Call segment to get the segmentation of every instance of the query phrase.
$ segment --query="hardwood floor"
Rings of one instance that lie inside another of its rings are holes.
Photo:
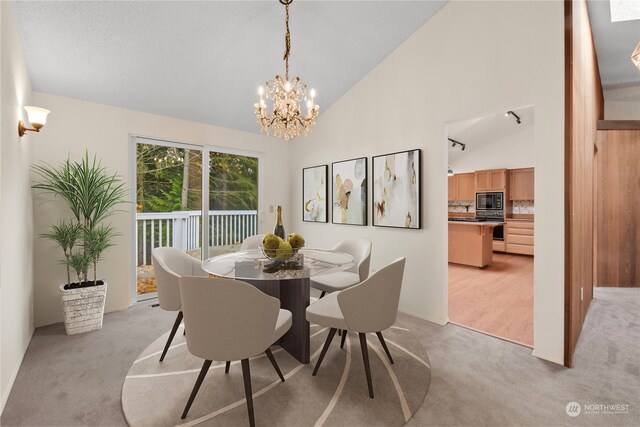
[[[527,346],[533,347],[533,256],[516,255],[494,252],[492,265],[482,269],[454,264],[449,264],[449,318],[450,322]]]

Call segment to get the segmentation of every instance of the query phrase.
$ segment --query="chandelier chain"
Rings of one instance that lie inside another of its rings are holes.
[[[285,5],[286,17],[285,24],[286,22],[285,45],[284,59],[285,61],[285,78],[288,82],[289,78],[289,59],[291,47],[290,33],[289,24],[289,4],[293,1],[291,0],[283,4]]]

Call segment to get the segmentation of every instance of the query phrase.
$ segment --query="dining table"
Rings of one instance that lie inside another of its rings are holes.
[[[238,251],[221,255],[202,261],[203,270],[214,276],[241,280],[254,286],[263,292],[280,300],[281,308],[292,312],[292,325],[288,332],[276,343],[300,362],[307,365],[310,361],[310,325],[306,318],[306,309],[310,303],[310,283],[312,278],[350,269],[355,265],[355,258],[347,253],[323,249],[301,248],[286,262],[268,257],[261,248]]]

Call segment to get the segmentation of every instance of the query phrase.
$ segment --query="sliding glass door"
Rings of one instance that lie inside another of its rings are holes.
[[[190,145],[140,138],[135,138],[136,213],[135,218],[135,296],[138,301],[158,296],[151,258],[153,248],[164,246],[176,247],[199,259],[237,250],[245,238],[258,233],[258,176],[259,158],[255,156],[221,152],[204,146]]]

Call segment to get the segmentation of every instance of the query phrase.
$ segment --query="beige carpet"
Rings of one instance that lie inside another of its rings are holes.
[[[256,422],[257,426],[363,426],[400,426],[405,424],[421,405],[428,391],[431,373],[429,360],[423,347],[409,330],[398,324],[383,333],[396,364],[390,365],[375,334],[368,334],[368,340],[375,399],[369,398],[358,336],[350,332],[344,350],[339,348],[340,337],[336,335],[316,377],[310,375],[329,330],[316,325],[311,325],[311,364],[303,365],[276,345],[271,349],[286,379],[282,384],[265,355],[250,360]],[[197,396],[186,420],[179,419],[203,362],[188,352],[182,333],[178,334],[164,361],[159,363],[159,356],[169,333],[161,336],[140,354],[129,370],[122,389],[122,406],[127,422],[132,426],[173,426],[178,425],[223,426],[246,426],[248,422],[241,368],[239,362],[232,363],[229,375],[224,373],[224,363],[214,362]]]

